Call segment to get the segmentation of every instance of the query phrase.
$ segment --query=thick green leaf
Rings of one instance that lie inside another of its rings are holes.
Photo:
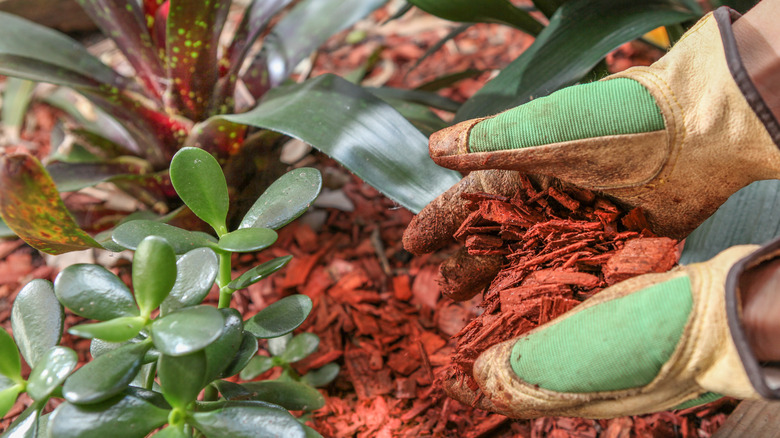
[[[205,383],[210,382],[220,375],[234,359],[241,345],[243,329],[243,321],[240,314],[236,309],[229,308],[219,309],[224,319],[224,326],[221,335],[212,343],[203,350],[206,358],[206,362]]]
[[[76,224],[63,203],[54,183],[36,158],[25,154],[10,154],[0,157],[0,213],[7,226],[29,244],[35,248],[50,254],[59,254],[71,251],[102,247]],[[0,24],[3,16],[4,15],[0,14]]]
[[[274,408],[262,406],[228,406],[221,409],[205,412],[197,412],[192,414],[192,419],[195,427],[209,438],[244,438],[267,437],[306,438],[303,427],[295,418],[287,412]]]
[[[170,0],[166,28],[166,58],[168,70],[168,76],[172,83],[172,91],[183,113],[194,121],[202,120],[211,101],[211,94],[216,84],[218,73],[218,63],[217,52],[220,35],[229,11],[231,2],[227,1],[212,1],[193,3],[187,0]]]
[[[14,338],[19,349],[26,362],[32,367],[36,365],[41,356],[59,343],[63,331],[64,315],[62,306],[55,295],[52,283],[46,280],[35,279],[25,285],[14,300],[11,316],[11,321]]]
[[[136,301],[143,316],[147,317],[160,305],[170,292],[176,280],[176,258],[173,247],[163,238],[158,236],[149,236],[139,243],[135,253],[132,265],[132,278]]]
[[[552,17],[549,24],[538,36],[532,45],[498,75],[464,103],[456,115],[456,121],[491,115],[550,93],[558,89],[576,82],[586,75],[604,56],[622,44],[636,38],[657,27],[677,23],[695,18],[699,15],[699,11],[689,9],[678,0],[650,0],[639,2],[632,0],[570,0],[563,4]]]
[[[285,256],[281,257],[278,257],[262,264],[254,267],[245,272],[236,279],[229,283],[228,287],[236,290],[245,288],[267,277],[287,265],[292,258],[292,256]]]
[[[232,121],[281,132],[300,139],[327,153],[375,188],[413,212],[418,212],[431,201],[461,179],[459,173],[439,167],[429,158],[426,138],[398,113],[387,104],[359,87],[333,75],[322,75],[299,85],[278,88],[269,93],[259,106],[246,113],[222,117]]]
[[[155,320],[151,326],[151,332],[155,347],[165,355],[176,356],[185,355],[203,349],[217,339],[222,333],[224,321],[222,314],[214,307],[202,305],[201,306],[187,307]]]
[[[162,355],[158,362],[158,373],[161,388],[166,400],[175,408],[185,409],[195,399],[206,384],[207,360],[204,351],[197,351],[186,355],[176,356]]]
[[[17,347],[12,337],[4,330],[0,328],[0,373],[15,382],[21,382],[21,361]]]
[[[203,233],[188,231],[177,227],[154,221],[148,220],[135,220],[118,225],[112,235],[112,239],[118,244],[126,248],[135,250],[144,238],[154,235],[162,237],[172,246],[176,254],[184,254],[192,249],[204,247],[216,247],[215,240],[209,236]]]
[[[288,345],[293,336],[292,332],[285,335],[268,339],[267,342],[268,350],[271,355],[275,357],[280,356],[286,351]]]
[[[780,235],[780,180],[766,180],[753,183],[734,194],[708,219],[689,235],[685,242],[680,261],[681,264],[689,264],[708,260],[729,247],[742,244],[764,244]]]
[[[93,360],[80,368],[67,379],[63,387],[63,397],[71,403],[80,404],[92,404],[104,401],[122,392],[133,379],[140,369],[145,354],[151,346],[148,342],[127,344],[93,359]]]
[[[258,351],[258,343],[256,338],[248,331],[243,331],[242,334],[241,343],[238,350],[230,364],[220,373],[220,377],[229,377],[239,373],[243,370]]]
[[[85,47],[63,34],[13,15],[0,12],[0,74],[77,87],[97,88],[103,85],[123,88],[127,81],[87,51]]]
[[[239,373],[242,380],[251,380],[261,375],[275,366],[274,360],[271,357],[259,355],[253,357],[243,370]]]
[[[77,405],[65,402],[56,409],[50,418],[50,433],[52,437],[63,438],[143,438],[151,431],[163,425],[167,422],[169,410],[161,408],[139,396],[135,394],[122,394],[98,404],[86,405]]]
[[[66,347],[57,346],[51,349],[42,357],[37,365],[33,367],[28,379],[27,392],[32,399],[38,401],[45,401],[56,388],[62,384],[70,373],[78,365],[78,357],[75,351]]]
[[[258,338],[273,338],[281,336],[290,332],[302,324],[312,309],[312,301],[308,296],[299,294],[286,297],[263,309],[250,319],[246,321],[244,329],[248,331]]]
[[[142,316],[129,316],[125,317],[120,317],[103,322],[78,325],[70,328],[68,332],[73,335],[91,339],[96,338],[110,342],[119,343],[127,341],[137,336],[144,326],[147,320]]]
[[[225,234],[219,239],[218,246],[225,251],[236,252],[250,252],[262,250],[272,245],[277,239],[278,235],[274,230],[267,228],[253,228],[241,229]]]
[[[303,426],[304,428],[306,438],[323,438],[323,436],[318,432],[312,428],[304,424]]]
[[[38,435],[38,421],[45,402],[37,402],[28,407],[11,423],[2,436],[4,438],[36,438]]]
[[[331,362],[318,369],[309,371],[302,377],[302,381],[314,387],[322,387],[331,383],[338,375],[340,371],[340,367],[336,362]]]
[[[429,13],[451,21],[466,22],[490,22],[506,24],[515,27],[532,35],[537,35],[543,29],[543,25],[536,20],[527,12],[514,6],[507,0],[481,0],[477,2],[466,0],[407,0],[412,4]]]
[[[235,399],[244,400],[250,398],[252,393],[244,388],[242,385],[230,381],[222,380],[216,380],[212,384],[219,392],[225,400],[230,401]],[[220,407],[224,407],[223,403]]]
[[[14,385],[1,389],[0,390],[0,418],[4,417],[7,412],[12,408],[16,401],[18,396],[24,389],[23,385],[19,384],[14,384]],[[0,379],[4,379],[4,376],[0,376]]]
[[[289,342],[285,350],[280,357],[283,360],[289,363],[293,363],[303,359],[316,351],[319,345],[320,339],[316,334],[306,332],[294,336]]]
[[[178,194],[184,202],[196,215],[214,228],[220,235],[228,231],[225,224],[229,203],[227,185],[221,167],[215,158],[205,150],[187,147],[178,151],[171,161],[170,174],[171,181]]]
[[[302,410],[306,411],[319,409],[324,406],[325,401],[322,395],[314,388],[306,384],[294,381],[280,381],[264,381],[244,383],[243,386],[254,393],[253,399],[267,402],[279,405],[290,410]]]
[[[305,212],[320,193],[322,186],[322,177],[319,171],[313,168],[300,168],[286,173],[271,184],[255,202],[243,218],[239,228],[241,229],[251,227],[278,229],[287,224]]]
[[[176,280],[170,293],[160,306],[162,316],[181,308],[200,304],[212,288],[219,269],[219,262],[215,253],[210,248],[198,248],[188,252],[179,258],[176,263]]]
[[[31,81],[10,77],[5,80],[5,87],[3,91],[2,108],[0,115],[0,120],[2,121],[4,134],[8,137],[7,141],[12,144],[18,142],[21,131],[27,111],[29,102],[36,84]]]
[[[58,300],[77,315],[90,319],[103,321],[125,316],[138,316],[139,312],[132,294],[125,284],[117,276],[101,266],[90,264],[77,264],[66,267],[56,278],[54,284],[54,291]]]
[[[171,426],[169,426],[154,434],[153,437],[160,438],[190,438],[192,435],[179,428]]]

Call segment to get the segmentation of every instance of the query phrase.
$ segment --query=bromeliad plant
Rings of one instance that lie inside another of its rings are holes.
[[[231,279],[231,253],[262,250],[276,241],[275,231],[303,213],[321,190],[320,172],[307,168],[293,170],[274,183],[255,203],[236,230],[229,231],[226,224],[228,202],[226,181],[215,158],[203,149],[183,148],[173,158],[170,171],[173,186],[189,208],[215,230],[217,237],[151,221],[128,221],[114,230],[114,244],[136,251],[132,265],[132,291],[115,275],[99,265],[83,264],[69,266],[59,274],[53,285],[46,280],[33,280],[20,291],[12,310],[13,337],[0,330],[0,416],[5,414],[23,390],[35,401],[9,428],[2,437],[143,437],[163,426],[156,436],[181,437],[320,436],[287,411],[309,411],[323,407],[324,399],[312,385],[325,385],[339,373],[334,363],[301,377],[288,366],[316,351],[319,339],[311,334],[290,335],[306,318],[313,305],[306,295],[292,295],[274,303],[245,321],[230,305],[232,293],[271,275],[289,262],[291,256],[275,258]],[[287,367],[278,379],[240,384],[222,380],[242,372],[258,350],[258,339],[268,339],[270,352],[282,358],[275,363]],[[63,329],[63,305],[82,317],[99,321],[70,327],[69,333],[91,339],[92,361],[72,373],[78,360],[75,351],[58,345]],[[216,281],[220,294],[218,308],[201,304]],[[66,399],[52,414],[42,415],[42,409],[52,396]],[[18,348],[32,370],[26,381],[22,376]]]

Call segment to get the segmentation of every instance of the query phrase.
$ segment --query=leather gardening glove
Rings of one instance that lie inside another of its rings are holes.
[[[420,212],[404,235],[404,247],[415,255],[433,251],[448,243],[468,213],[459,193],[486,192],[510,196],[518,190],[518,172],[554,178],[568,184],[600,192],[629,207],[642,207],[655,234],[681,239],[713,213],[732,193],[756,180],[780,178],[780,125],[750,81],[739,56],[730,21],[737,16],[724,7],[700,20],[662,59],[648,67],[635,67],[593,83],[570,87],[491,117],[466,121],[431,135],[429,152],[436,163],[455,170],[474,171]],[[501,257],[471,257],[463,252],[443,264],[444,287],[454,299],[467,299],[480,291],[500,269]]]
[[[515,418],[531,418],[543,416],[568,416],[603,418],[646,413],[690,406],[713,400],[722,394],[742,398],[780,398],[780,362],[763,366],[753,353],[758,350],[747,336],[742,320],[746,289],[756,290],[755,284],[763,282],[762,298],[753,297],[754,305],[764,306],[771,302],[776,312],[780,297],[777,285],[752,275],[757,269],[772,263],[771,270],[780,274],[780,239],[760,249],[755,245],[732,247],[707,262],[679,267],[667,273],[641,275],[605,289],[561,317],[531,331],[524,336],[495,345],[480,355],[475,362],[473,375],[484,396],[481,400],[463,383],[450,381],[449,393],[462,401]],[[779,325],[775,313],[769,324],[775,336],[770,342],[775,346]]]

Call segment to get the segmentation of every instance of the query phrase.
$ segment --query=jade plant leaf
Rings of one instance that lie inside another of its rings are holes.
[[[279,358],[289,363],[293,363],[303,359],[316,351],[319,345],[320,339],[316,334],[306,332],[297,335],[292,338],[287,345],[287,347]]]
[[[27,154],[9,154],[0,157],[0,192],[0,214],[8,227],[29,244],[35,248],[50,254],[59,254],[71,251],[102,247],[77,225],[61,200],[55,184],[37,159]],[[0,23],[2,23],[3,14],[0,14]]]
[[[162,438],[190,438],[191,434],[188,433],[183,430],[173,426],[168,426],[153,435],[153,437]]]
[[[275,357],[281,356],[284,352],[293,336],[292,332],[287,334],[273,338],[267,339],[267,349],[270,354]]]
[[[327,385],[333,381],[338,375],[340,371],[340,366],[336,363],[332,362],[332,363],[327,364],[318,369],[309,371],[302,377],[302,381],[314,387],[322,387]]]
[[[173,247],[163,238],[158,236],[149,236],[139,243],[135,253],[132,265],[132,278],[136,301],[143,316],[147,317],[160,305],[170,292],[176,280],[176,258]]]
[[[126,317],[119,317],[103,322],[78,325],[70,328],[68,332],[73,335],[91,339],[96,338],[115,343],[127,341],[137,336],[145,325],[146,319],[141,316],[128,316]]]
[[[176,263],[176,280],[170,293],[160,306],[162,316],[181,308],[200,304],[209,292],[215,281],[219,268],[219,262],[215,253],[210,248],[198,248],[188,252],[179,258]]]
[[[221,409],[205,412],[196,412],[192,414],[192,420],[196,428],[208,437],[221,438],[252,438],[260,436],[282,436],[286,438],[306,438],[303,426],[298,420],[286,411],[260,405],[255,406],[247,405],[228,406]]]
[[[292,256],[284,256],[282,257],[278,257],[262,264],[254,267],[245,272],[228,284],[228,287],[236,290],[245,288],[267,277],[287,265],[292,258]]]
[[[125,284],[117,276],[101,266],[90,264],[77,264],[66,267],[57,277],[54,283],[54,290],[58,300],[77,315],[90,319],[103,321],[125,316],[138,316],[139,312],[132,294]]]
[[[269,186],[265,191],[255,202],[243,218],[239,228],[241,229],[251,227],[278,229],[287,224],[304,213],[320,193],[322,186],[322,177],[318,169],[308,168],[300,168],[286,173]]]
[[[36,279],[31,281],[20,290],[12,305],[11,322],[15,341],[23,357],[30,367],[34,367],[40,358],[50,349],[58,344],[62,335],[64,320],[64,314],[62,306],[55,295],[52,283],[46,280]]]
[[[27,392],[32,399],[38,401],[45,401],[58,386],[62,384],[70,373],[78,365],[78,357],[75,351],[66,347],[57,346],[49,350],[41,359],[37,365],[33,367],[28,379]]]
[[[134,220],[119,225],[114,231],[111,238],[118,244],[128,249],[135,250],[143,239],[153,235],[162,237],[173,247],[175,254],[184,254],[192,249],[204,247],[216,247],[216,240],[204,233],[188,231],[177,227],[154,221],[148,220]]]
[[[220,235],[227,231],[225,223],[229,205],[227,184],[220,165],[212,155],[201,149],[187,147],[180,149],[172,159],[170,169],[170,176],[172,184],[183,201],[196,215],[214,228]]]
[[[0,389],[0,417],[4,417],[8,411],[12,408],[16,401],[19,394],[24,390],[24,386],[20,384],[13,384],[13,385]],[[0,376],[0,381],[6,378],[4,376]]]
[[[571,0],[564,3],[551,18],[549,24],[538,36],[532,45],[462,105],[456,115],[456,121],[491,115],[546,95],[558,89],[576,82],[586,75],[602,58],[622,44],[639,37],[657,27],[677,23],[696,18],[700,11],[688,7],[690,2],[674,0],[651,0],[640,2],[629,0]]]
[[[162,391],[165,398],[173,407],[184,409],[196,398],[206,383],[207,361],[205,353],[201,350],[186,355],[176,356],[162,355],[158,362],[158,374]]]
[[[259,347],[257,340],[249,331],[243,331],[242,334],[241,343],[238,350],[230,364],[220,373],[219,377],[229,377],[239,373],[240,371],[244,369],[257,352]]]
[[[60,405],[52,414],[50,421],[50,436],[60,438],[103,438],[109,436],[115,438],[143,438],[151,431],[165,424],[168,419],[169,410],[159,407],[137,394],[125,393],[107,400],[101,403],[86,405],[78,405],[66,402]]]
[[[509,0],[482,0],[478,2],[467,0],[409,0],[410,3],[427,12],[450,21],[465,22],[484,22],[501,23],[515,27],[532,35],[537,35],[543,28],[542,24],[535,19],[527,12],[515,7]]]
[[[219,376],[222,371],[227,367],[234,358],[241,345],[243,329],[243,321],[240,314],[236,309],[230,308],[219,309],[224,319],[224,324],[222,332],[218,338],[204,349],[206,361],[205,382],[207,383]]]
[[[273,358],[266,356],[259,355],[253,357],[243,370],[239,373],[242,380],[251,380],[259,376],[277,365],[274,362]]]
[[[267,402],[279,405],[289,410],[299,410],[308,411],[318,409],[324,406],[325,402],[324,398],[317,390],[310,386],[296,381],[267,380],[267,381],[252,382],[241,384],[254,393],[253,399]]]
[[[246,113],[220,116],[232,121],[281,132],[309,143],[332,157],[369,184],[414,213],[418,212],[426,205],[461,179],[459,173],[437,166],[428,155],[427,139],[413,126],[388,104],[359,87],[333,75],[322,75],[301,84],[276,88],[267,94],[259,105]],[[338,130],[324,129],[328,126],[340,126]]]
[[[245,322],[245,329],[258,338],[275,338],[289,333],[302,324],[312,309],[312,300],[306,295],[299,294],[286,297],[270,305],[262,310]]]
[[[38,436],[38,421],[40,417],[41,410],[43,409],[45,402],[36,402],[28,407],[13,421],[5,431],[2,437],[15,438],[34,438]]]
[[[65,382],[63,389],[63,395],[65,399],[74,404],[92,404],[104,401],[122,392],[133,379],[140,370],[144,356],[151,346],[147,341],[142,343],[130,343],[95,358],[72,374]]]
[[[0,329],[0,373],[15,382],[21,381],[21,361],[17,347],[12,338],[5,330]]]
[[[176,356],[184,355],[201,350],[213,342],[221,335],[224,322],[223,316],[216,308],[204,305],[187,307],[157,319],[151,324],[151,332],[153,341],[156,348],[165,355]]]
[[[218,245],[223,251],[238,252],[250,252],[262,250],[270,246],[276,241],[278,236],[276,232],[269,228],[245,228],[233,231],[223,235],[219,240]]]

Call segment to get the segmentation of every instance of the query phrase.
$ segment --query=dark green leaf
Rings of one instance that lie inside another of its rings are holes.
[[[251,398],[252,393],[246,389],[240,384],[224,380],[218,380],[213,382],[213,385],[219,392],[225,400],[245,400]]]
[[[269,228],[255,228],[253,227],[240,229],[223,235],[218,242],[218,246],[225,251],[236,252],[247,252],[258,251],[266,248],[273,244],[277,239],[277,233],[273,230]]]
[[[45,401],[35,403],[26,408],[9,426],[5,431],[2,438],[36,438],[38,435],[38,419],[39,421],[41,411],[45,405]]]
[[[533,5],[547,17],[551,17],[554,13],[566,0],[533,0]]]
[[[305,212],[320,193],[322,186],[322,177],[318,169],[308,168],[300,168],[286,173],[271,184],[255,202],[243,218],[239,228],[241,229],[251,227],[278,229],[295,219]]]
[[[28,364],[33,367],[37,364],[40,357],[59,343],[63,331],[64,315],[63,309],[56,296],[51,281],[36,279],[31,281],[20,290],[14,301],[11,316],[11,323],[15,341],[22,355]]]
[[[209,292],[215,281],[219,267],[219,262],[215,253],[210,248],[198,248],[188,252],[179,258],[176,263],[176,280],[170,293],[160,306],[162,316],[181,308],[200,304]]]
[[[19,384],[14,384],[11,386],[9,386],[0,390],[0,418],[4,417],[8,411],[12,408],[16,401],[18,396],[24,389],[23,385]],[[3,376],[0,376],[0,380],[7,379]]]
[[[306,438],[323,438],[323,436],[315,430],[312,428],[304,424],[303,426],[304,428]]]
[[[533,98],[542,97],[558,89],[576,82],[584,76],[607,54],[622,44],[636,38],[657,27],[689,20],[698,16],[698,11],[691,11],[675,0],[651,0],[640,2],[629,0],[570,0],[563,4],[552,17],[549,24],[529,48],[498,75],[464,103],[456,115],[456,121],[491,115],[526,102]]]
[[[211,94],[216,84],[218,73],[218,64],[217,51],[219,43],[219,37],[228,14],[231,2],[227,1],[202,2],[195,4],[186,0],[170,0],[166,29],[166,54],[169,78],[173,86],[173,94],[184,115],[194,120],[202,120],[211,101]]]
[[[93,338],[90,344],[90,355],[95,358],[104,354],[108,352],[116,349],[123,345],[122,343],[117,343],[105,341],[97,338]]]
[[[333,362],[325,365],[318,369],[309,371],[302,377],[302,381],[314,387],[322,387],[327,385],[333,381],[338,375],[340,371],[340,367],[337,363]]]
[[[62,384],[70,373],[75,368],[78,363],[78,357],[75,351],[69,348],[57,346],[51,349],[42,357],[37,365],[32,370],[28,379],[27,392],[32,399],[38,401],[45,401],[56,388]]]
[[[399,100],[385,98],[384,100],[409,121],[421,132],[427,136],[450,125],[442,119],[426,106]]]
[[[36,158],[25,154],[8,154],[0,157],[0,192],[0,213],[7,226],[32,247],[51,254],[57,254],[90,248],[102,248],[95,240],[78,227],[63,203],[54,183]],[[0,13],[0,24],[4,15]],[[1,35],[5,30],[0,30]]]
[[[2,110],[0,117],[2,121],[4,134],[8,137],[7,141],[12,144],[18,142],[24,120],[33,91],[36,85],[34,82],[10,77],[5,80],[5,87],[3,91]]]
[[[330,155],[375,188],[413,212],[418,212],[431,201],[461,179],[460,174],[437,166],[429,157],[426,138],[398,113],[387,104],[359,87],[332,75],[323,75],[299,85],[278,88],[269,93],[260,105],[245,114],[222,116],[235,122],[278,131],[300,139]]]
[[[205,383],[211,382],[214,379],[219,376],[222,371],[226,369],[235,356],[241,346],[243,329],[243,323],[240,313],[235,309],[229,308],[219,309],[224,319],[224,326],[221,335],[217,339],[204,349],[207,364],[207,368],[205,374]]]
[[[285,350],[280,357],[283,360],[289,363],[293,363],[303,359],[316,351],[319,345],[320,339],[316,334],[306,332],[294,336],[289,342]]]
[[[278,257],[262,264],[254,267],[245,272],[227,285],[234,290],[242,289],[263,279],[276,272],[286,265],[292,258],[292,256],[285,256],[283,257]]]
[[[79,369],[68,378],[63,387],[63,397],[71,403],[80,404],[92,404],[104,401],[122,392],[133,379],[140,369],[146,351],[152,346],[148,343],[130,343],[99,356]]]
[[[753,183],[734,194],[708,219],[689,235],[685,242],[680,260],[681,265],[706,261],[729,247],[742,244],[764,244],[776,237],[780,236],[780,221],[776,218],[780,217],[780,180],[766,180]]]
[[[125,157],[121,159],[98,163],[77,163],[55,162],[49,164],[45,167],[60,192],[76,191],[86,187],[90,187],[102,182],[111,180],[115,178],[142,174],[153,171],[149,163],[134,157]]]
[[[228,231],[225,224],[229,203],[227,185],[221,167],[215,158],[205,150],[188,147],[178,151],[172,160],[170,168],[171,181],[178,194],[184,202],[196,215],[214,228],[220,235]]]
[[[77,405],[65,402],[56,409],[50,418],[50,433],[52,437],[63,438],[143,438],[151,431],[163,425],[167,422],[169,410],[163,409],[136,395],[124,394],[110,399],[102,403],[90,405]]]
[[[205,435],[211,438],[244,438],[267,437],[306,438],[303,427],[295,418],[287,412],[274,408],[262,406],[228,406],[221,409],[205,412],[197,412],[192,414],[192,419],[195,427]]]
[[[56,278],[54,284],[54,291],[59,301],[76,314],[85,318],[103,321],[124,316],[138,316],[139,312],[132,294],[125,284],[115,275],[101,266],[90,264],[77,264],[66,267]]]
[[[258,343],[256,338],[252,334],[247,331],[243,331],[240,345],[238,351],[228,366],[221,372],[220,377],[229,377],[239,373],[242,369],[243,370],[258,351]]]
[[[127,341],[137,336],[146,324],[146,318],[142,316],[128,316],[115,318],[104,322],[83,324],[72,327],[67,331],[71,334],[89,339],[98,338],[110,342],[119,343]]]
[[[4,330],[0,327],[0,373],[15,382],[21,382],[21,361],[17,347],[12,337]]]
[[[299,294],[286,297],[263,309],[247,321],[244,328],[258,338],[274,338],[290,332],[302,324],[312,309],[312,301],[308,296]]]
[[[176,268],[176,258],[173,247],[163,238],[158,236],[150,236],[143,239],[137,247],[132,264],[132,278],[136,301],[143,316],[147,317],[160,305],[170,292],[175,282],[177,273]]]
[[[163,237],[173,247],[176,254],[184,254],[192,249],[204,247],[216,247],[215,240],[203,233],[193,232],[162,223],[148,220],[134,220],[120,225],[115,229],[112,235],[113,240],[118,244],[129,249],[136,249],[142,240],[147,237],[153,235]]]
[[[214,307],[202,305],[201,306],[187,307],[155,320],[150,328],[155,347],[165,355],[176,356],[185,355],[203,349],[217,339],[222,333],[224,321],[222,314]]]
[[[432,92],[417,89],[409,90],[386,87],[380,88],[368,88],[367,90],[381,99],[388,101],[405,101],[424,105],[450,112],[455,112],[459,108],[460,104],[456,102]]]
[[[537,35],[543,29],[543,25],[536,20],[527,12],[514,6],[507,0],[481,0],[477,2],[466,0],[407,0],[412,4],[429,13],[451,21],[466,22],[490,22],[506,24],[515,27],[532,35]]]
[[[324,406],[325,401],[321,394],[314,388],[306,384],[294,381],[261,381],[245,383],[242,386],[254,393],[253,399],[267,402],[279,405],[289,410],[315,410]]]
[[[204,351],[197,351],[186,355],[176,356],[162,355],[158,362],[158,373],[161,388],[166,400],[174,407],[185,409],[195,399],[206,384],[207,360]]]
[[[240,373],[240,378],[243,380],[251,380],[261,375],[275,366],[273,359],[271,357],[258,355],[259,356],[254,356],[244,369]]]

